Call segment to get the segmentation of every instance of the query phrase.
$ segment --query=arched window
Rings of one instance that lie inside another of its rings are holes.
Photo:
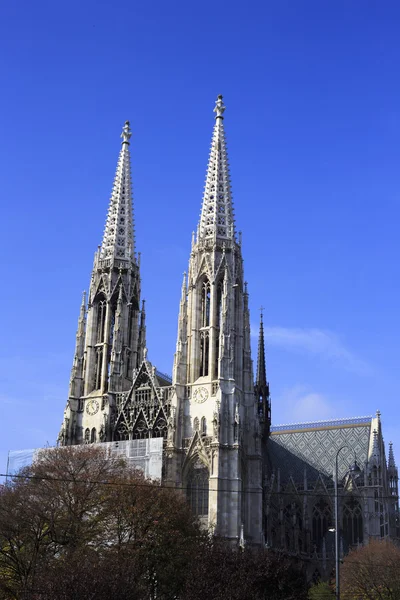
[[[100,343],[104,342],[105,323],[106,315],[106,299],[102,299],[98,301],[97,310],[97,330],[96,343]]]
[[[362,542],[363,540],[363,523],[361,507],[358,501],[354,498],[350,498],[345,504],[343,508],[343,534],[348,546],[349,547]]]
[[[129,440],[129,432],[125,425],[126,424],[121,424],[118,429],[115,436],[115,441],[124,441]]]
[[[330,506],[322,498],[314,505],[312,513],[312,536],[313,542],[316,546],[319,551],[322,546],[322,541],[328,530],[331,526],[332,522],[332,515]]]
[[[128,305],[128,329],[127,346],[131,349],[133,330],[132,332],[133,326],[133,312],[134,314],[133,305],[133,301],[132,298],[130,302]]]
[[[100,389],[101,385],[102,362],[103,356],[103,347],[98,347],[96,348],[95,377],[95,388],[93,389]]]
[[[209,331],[201,331],[200,336],[200,377],[208,376],[209,370]]]
[[[286,550],[290,551],[294,550],[293,524],[292,511],[292,505],[288,504],[284,509],[283,514],[284,526],[284,530],[285,542]]]
[[[203,281],[202,287],[201,304],[201,317],[202,315],[201,324],[202,327],[208,327],[210,324],[210,284],[207,279]]]
[[[198,516],[208,516],[209,497],[209,472],[206,466],[198,459],[193,465],[189,473],[187,480],[187,498],[194,514]]]
[[[87,445],[90,441],[90,430],[91,429],[87,428],[85,430],[84,440]]]
[[[220,328],[222,324],[222,306],[223,284],[222,280],[217,284],[216,299],[216,322],[215,345],[215,359],[213,379],[217,379],[218,377],[219,354],[220,350]]]
[[[167,438],[167,424],[166,420],[162,417],[158,417],[158,418],[155,425],[153,429],[154,437],[160,437]]]
[[[97,441],[97,435],[96,428],[92,428],[91,432],[90,441],[92,443],[96,443]]]
[[[205,436],[207,433],[207,427],[206,418],[204,417],[202,417],[201,422],[201,434]]]
[[[133,439],[146,439],[148,436],[148,428],[146,423],[144,419],[140,419],[137,423],[134,429],[133,434]]]
[[[216,325],[219,329],[220,328],[222,321],[222,304],[223,286],[223,282],[222,280],[218,283],[217,287],[216,302]]]

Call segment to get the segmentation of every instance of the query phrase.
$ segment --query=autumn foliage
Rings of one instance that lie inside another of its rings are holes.
[[[369,544],[351,552],[344,560],[344,564],[341,568],[341,595],[343,599],[352,598],[359,600],[400,600],[400,548],[388,540],[372,540]]]
[[[142,600],[194,600],[206,597],[216,600],[243,598],[279,600],[301,599],[306,597],[305,581],[300,572],[281,556],[266,552],[240,552],[214,540],[202,530],[190,511],[182,494],[144,479],[140,472],[133,470],[121,459],[108,457],[101,448],[94,445],[46,450],[38,462],[0,490],[0,600],[109,600],[113,598]]]

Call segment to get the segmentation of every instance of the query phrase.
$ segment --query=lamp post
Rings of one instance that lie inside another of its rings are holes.
[[[338,503],[339,505],[338,496],[338,458],[341,451],[346,448],[350,449],[348,445],[343,445],[337,452],[335,462],[335,471],[334,475],[335,493],[335,565],[336,587],[336,600],[340,600],[340,576],[339,569],[340,565],[339,542],[339,516]],[[350,473],[359,474],[361,471],[357,464],[355,451],[354,454],[354,465],[350,466],[349,471]]]

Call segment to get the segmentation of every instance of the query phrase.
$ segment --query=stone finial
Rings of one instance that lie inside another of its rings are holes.
[[[128,145],[132,134],[130,128],[130,122],[128,121],[126,121],[122,130],[121,137],[123,140],[122,144],[123,143],[128,143]]]
[[[223,118],[223,114],[226,108],[223,103],[223,97],[222,95],[218,95],[217,99],[215,104],[216,104],[214,111],[216,113],[216,117],[214,118]]]

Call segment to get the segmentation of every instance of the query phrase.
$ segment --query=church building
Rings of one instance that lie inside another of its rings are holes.
[[[102,242],[95,254],[88,298],[82,297],[68,399],[59,438],[60,445],[107,443],[117,446],[127,441],[134,450],[145,440],[159,438],[162,450],[162,483],[182,489],[196,516],[217,535],[239,544],[268,545],[308,557],[320,575],[329,567],[332,548],[333,474],[336,462],[339,475],[340,513],[343,551],[372,537],[398,537],[398,474],[391,445],[387,463],[379,413],[374,417],[271,427],[271,400],[266,374],[263,322],[261,317],[256,374],[254,379],[250,337],[249,295],[243,269],[241,238],[236,229],[224,128],[225,105],[219,95],[214,109],[215,119],[200,218],[191,246],[188,271],[183,277],[179,309],[177,340],[171,379],[150,363],[147,356],[145,303],[141,299],[140,257],[135,247],[131,182],[129,121],[122,127],[122,142]],[[356,457],[356,468],[348,470]]]

